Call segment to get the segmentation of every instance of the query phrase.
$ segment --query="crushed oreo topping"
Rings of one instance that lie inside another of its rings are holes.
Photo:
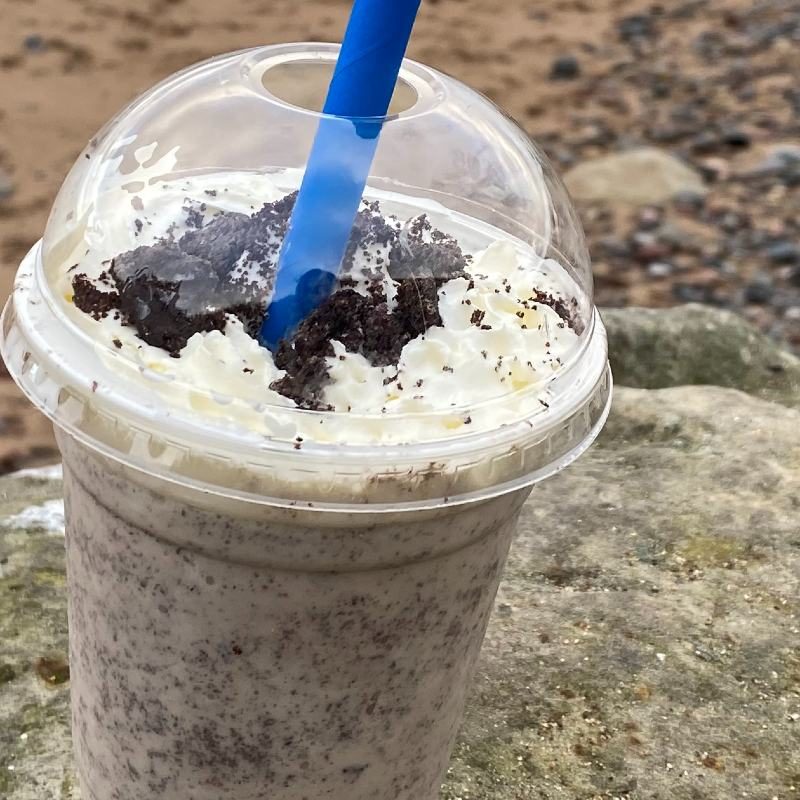
[[[99,320],[114,309],[119,311],[123,324],[135,327],[138,335],[147,343],[165,350],[176,358],[194,333],[225,329],[228,314],[238,317],[251,337],[257,335],[273,282],[280,242],[285,234],[294,201],[294,194],[270,204],[252,216],[236,213],[220,213],[203,226],[205,205],[186,208],[189,230],[176,241],[174,236],[121,254],[113,260],[107,273],[116,291],[102,294],[84,273],[72,279],[76,306]]]
[[[275,355],[275,364],[288,373],[270,387],[291,399],[301,408],[326,409],[320,398],[329,378],[326,358],[334,355],[331,340],[340,341],[349,352],[362,354],[374,367],[397,364],[404,345],[431,327],[442,325],[438,304],[438,288],[456,277],[464,277],[465,258],[454,239],[433,229],[427,217],[418,217],[409,227],[399,229],[388,224],[379,214],[378,203],[372,203],[359,213],[343,268],[340,287],[303,321],[291,338],[282,342]],[[355,254],[359,248],[366,250],[376,243],[389,248],[388,269],[390,277],[398,283],[394,309],[390,311],[379,273],[375,275],[366,296],[353,289],[352,271]]]
[[[585,325],[579,314],[577,298],[573,298],[569,301],[555,297],[552,294],[533,288],[533,299],[538,303],[549,306],[579,337],[585,329]]]
[[[100,320],[107,316],[111,311],[119,307],[119,294],[114,291],[104,291],[98,288],[89,280],[85,274],[79,274],[74,277],[72,282],[73,292],[73,301],[76,307],[96,320]]]
[[[134,327],[140,339],[177,357],[194,333],[225,329],[229,314],[238,318],[250,336],[257,338],[296,197],[295,192],[248,215],[234,212],[207,213],[206,204],[189,204],[185,207],[187,231],[179,237],[174,225],[162,240],[119,254],[94,283],[82,272],[72,279],[75,306],[98,321],[111,313],[125,325]],[[438,290],[454,278],[469,278],[464,269],[470,261],[454,238],[434,228],[424,213],[405,224],[381,216],[378,202],[364,203],[356,219],[336,289],[278,347],[274,355],[275,365],[286,374],[270,386],[305,409],[330,410],[321,399],[329,379],[328,358],[334,355],[332,340],[340,341],[349,353],[361,354],[373,366],[395,366],[405,345],[432,327],[441,325]],[[534,288],[530,301],[550,306],[566,324],[579,335],[583,329],[575,300],[566,301]],[[485,311],[474,309],[470,322],[483,330],[492,330],[484,321]],[[386,295],[386,273],[396,284],[391,306]]]

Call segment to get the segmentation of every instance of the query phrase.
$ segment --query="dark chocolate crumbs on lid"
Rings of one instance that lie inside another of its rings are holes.
[[[96,320],[100,320],[106,317],[111,311],[119,306],[119,294],[114,291],[103,291],[99,289],[89,280],[85,274],[79,274],[74,277],[72,282],[73,292],[73,301],[76,307]]]
[[[199,229],[203,226],[204,217],[202,211],[195,208],[187,208],[186,220],[188,227]],[[204,209],[204,206],[200,207]]]
[[[111,312],[124,324],[135,328],[140,338],[178,358],[192,334],[225,329],[230,316],[237,317],[249,335],[256,339],[271,290],[280,248],[297,194],[292,194],[265,206],[251,215],[221,211],[205,222],[205,206],[185,208],[189,230],[178,239],[173,233],[151,245],[124,252],[114,259],[104,280],[113,291],[103,291],[83,273],[73,277],[74,304],[98,321]],[[336,290],[315,309],[289,338],[282,341],[274,354],[276,366],[286,374],[270,386],[304,409],[333,410],[321,400],[329,378],[328,359],[334,356],[332,340],[340,341],[349,353],[360,353],[373,366],[397,366],[403,346],[432,327],[441,326],[438,290],[453,278],[468,278],[464,271],[468,260],[453,237],[434,228],[425,214],[404,225],[384,219],[377,202],[365,203],[356,220]],[[364,295],[356,291],[353,274],[356,254],[379,248],[374,263],[384,264],[397,289],[393,309],[389,309],[382,270],[360,267],[369,282]],[[535,300],[550,307],[579,334],[583,327],[577,313],[577,305],[534,289]],[[470,321],[485,331],[493,328],[482,323],[485,313],[475,308]],[[468,289],[475,288],[475,280],[469,279]],[[217,191],[207,189],[206,194],[213,197]]]

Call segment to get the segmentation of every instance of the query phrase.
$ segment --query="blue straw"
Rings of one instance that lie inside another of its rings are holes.
[[[331,293],[337,279],[377,146],[383,120],[386,116],[413,25],[421,0],[355,0],[315,138],[287,233],[280,254],[273,296],[261,329],[261,341],[272,350]]]

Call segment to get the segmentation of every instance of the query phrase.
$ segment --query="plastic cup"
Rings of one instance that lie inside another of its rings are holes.
[[[604,329],[591,302],[591,275],[580,226],[552,169],[519,129],[479,94],[409,60],[401,72],[397,112],[386,120],[366,195],[402,218],[422,211],[471,251],[502,240],[539,265],[550,264],[574,301],[573,345],[540,383],[414,413],[349,413],[261,403],[180,374],[180,359],[147,361],[151,349],[113,343],[102,323],[77,316],[64,283],[73,267],[135,247],[148,223],[159,227],[150,200],[179,189],[211,204],[229,187],[296,186],[320,116],[314,109],[337,51],[326,45],[284,45],[232,54],[195,66],[153,89],[109,124],[78,161],[57,198],[44,238],[24,259],[3,318],[2,354],[14,379],[55,424],[65,474],[73,733],[82,794],[88,800],[304,800],[434,800],[444,774],[520,508],[534,483],[563,467],[588,447],[606,420],[611,390]]]

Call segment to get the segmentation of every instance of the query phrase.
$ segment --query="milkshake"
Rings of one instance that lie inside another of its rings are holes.
[[[610,394],[605,335],[592,303],[588,259],[574,212],[549,166],[517,128],[482,97],[434,71],[406,61],[400,80],[416,101],[385,123],[373,170],[335,289],[273,353],[260,345],[257,334],[318,113],[271,94],[266,76],[274,68],[309,76],[308,63],[331,65],[337,52],[330,46],[288,45],[223,56],[173,77],[133,104],[98,135],[65,181],[43,239],[24,260],[3,321],[3,355],[18,384],[55,423],[65,474],[73,735],[83,796],[92,800],[231,800],[327,798],[334,800],[434,800],[441,784],[519,511],[533,483],[567,464],[592,442],[606,417]]]

